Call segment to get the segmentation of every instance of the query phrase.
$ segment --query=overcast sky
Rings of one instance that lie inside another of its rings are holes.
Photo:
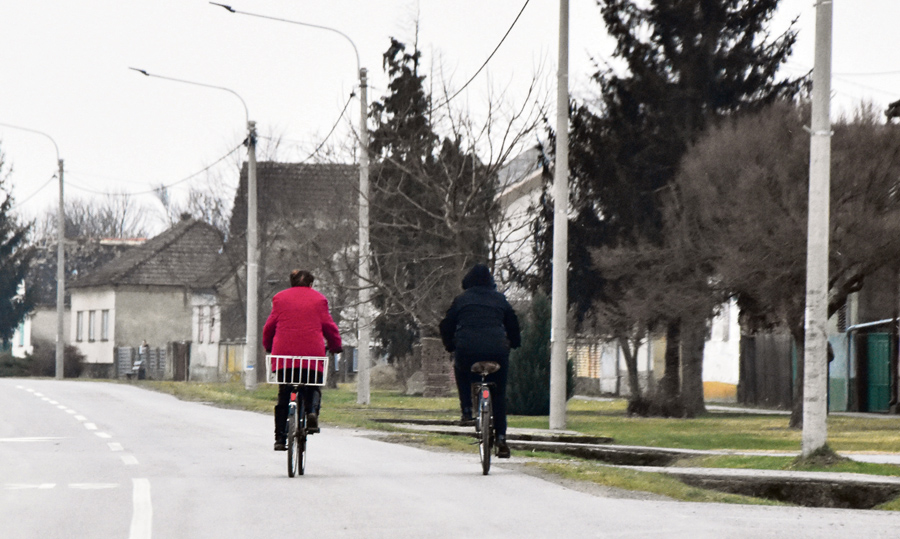
[[[65,162],[66,198],[99,197],[108,192],[144,193],[161,184],[172,184],[202,170],[237,147],[245,135],[245,112],[239,100],[226,92],[146,77],[127,69],[130,65],[161,75],[225,87],[241,95],[262,136],[282,136],[282,158],[298,161],[309,154],[337,122],[338,127],[330,141],[346,141],[360,114],[356,98],[338,119],[357,83],[356,58],[350,42],[336,33],[229,13],[202,0],[0,0],[0,122],[45,132],[54,139]],[[370,76],[369,102],[385,94],[387,81],[380,60],[392,36],[412,44],[418,19],[418,43],[424,55],[423,73],[437,77],[438,68],[456,89],[470,79],[498,45],[526,0],[319,0],[221,0],[235,9],[336,28],[352,39]],[[836,0],[834,4],[833,112],[850,111],[863,99],[873,101],[881,109],[900,97],[900,0]],[[455,101],[478,115],[490,91],[515,103],[536,73],[543,77],[544,88],[554,97],[558,35],[558,0],[530,0],[496,55]],[[19,212],[31,218],[56,205],[56,155],[49,139],[0,126],[0,145],[13,169],[11,183]],[[593,60],[609,59],[612,49],[594,0],[570,0],[570,89],[576,97],[590,95]],[[800,38],[785,74],[798,75],[812,69],[815,19],[814,0],[783,0],[770,32],[778,34],[797,16]],[[224,178],[221,189],[233,189],[235,154],[215,168]],[[205,183],[205,173],[172,188],[175,195]],[[143,196],[143,203],[159,208],[150,195]]]

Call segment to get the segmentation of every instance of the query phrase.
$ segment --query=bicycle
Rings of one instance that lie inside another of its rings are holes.
[[[491,361],[481,361],[473,364],[471,368],[472,372],[480,375],[481,381],[473,384],[473,400],[475,415],[475,429],[478,442],[483,475],[488,475],[491,463],[491,454],[495,447],[496,436],[493,413],[493,406],[490,388],[496,384],[486,381],[487,376],[501,369],[499,363]]]
[[[327,373],[328,357],[306,356],[282,356],[266,355],[268,383],[292,386],[285,429],[287,444],[287,464],[288,476],[292,478],[298,475],[304,475],[307,455],[306,446],[308,435],[320,432],[319,427],[308,427],[307,418],[311,410],[306,409],[305,388],[324,386]]]

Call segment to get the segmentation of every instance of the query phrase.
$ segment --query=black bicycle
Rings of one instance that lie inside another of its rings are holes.
[[[285,428],[287,447],[287,464],[288,476],[292,478],[298,475],[305,475],[307,440],[309,435],[320,432],[320,428],[308,426],[308,415],[313,411],[306,408],[305,391],[314,391],[316,387],[324,386],[328,361],[328,357],[288,356],[277,356],[267,355],[267,370],[269,383],[291,386],[290,400],[288,406],[288,416]],[[275,369],[271,368],[274,362]]]
[[[491,463],[491,454],[495,449],[496,434],[495,430],[491,392],[494,383],[486,381],[487,376],[501,369],[499,363],[490,361],[475,362],[471,368],[472,372],[480,375],[481,381],[473,385],[473,401],[475,413],[475,427],[478,443],[483,475],[488,475]]]

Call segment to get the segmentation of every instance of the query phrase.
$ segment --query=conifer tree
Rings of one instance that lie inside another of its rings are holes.
[[[4,198],[0,204],[0,340],[5,346],[9,343],[16,329],[33,306],[32,295],[28,289],[22,294],[21,287],[28,272],[35,248],[27,246],[27,238],[30,226],[21,224],[12,210],[13,199],[6,187],[8,172],[4,165],[4,156],[0,152],[0,197]]]

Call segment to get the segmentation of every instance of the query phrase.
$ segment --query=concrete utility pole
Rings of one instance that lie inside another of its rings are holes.
[[[57,224],[58,230],[57,238],[58,242],[57,285],[57,321],[55,378],[59,380],[64,379],[64,308],[65,286],[65,252],[64,248],[65,234],[64,195],[64,161],[58,157],[58,170],[59,192]]]
[[[232,13],[325,30],[339,35],[348,41],[354,50],[359,77],[361,105],[360,112],[360,130],[359,211],[359,259],[358,263],[359,303],[357,310],[358,342],[357,349],[358,357],[357,404],[370,404],[370,382],[369,369],[371,361],[370,354],[371,327],[372,321],[369,290],[371,286],[369,269],[370,253],[369,228],[368,130],[367,125],[367,70],[361,67],[358,49],[351,38],[335,28],[293,20],[237,10],[228,5],[215,2],[208,2],[212,5],[218,6]]]
[[[59,188],[57,225],[58,229],[57,292],[57,326],[55,356],[55,379],[64,379],[64,308],[65,286],[65,253],[64,249],[65,229],[64,202],[64,163],[60,156],[58,147],[54,139],[45,133],[31,129],[18,126],[0,123],[1,126],[37,134],[45,137],[50,140],[54,147],[57,157]]]
[[[370,252],[369,225],[369,163],[368,148],[369,142],[367,124],[367,69],[359,68],[360,90],[360,159],[359,182],[360,186],[359,201],[359,271],[358,345],[358,362],[357,403],[365,405],[370,404],[370,344],[371,339],[370,286],[369,264]]]
[[[832,0],[818,0],[816,18],[815,58],[813,75],[808,220],[808,240],[806,294],[803,403],[802,456],[808,456],[825,445],[827,436],[827,376],[828,372],[826,327],[827,319],[828,289],[829,215],[831,149],[830,96],[832,34]]]
[[[258,204],[256,148],[256,133],[255,122],[247,120],[248,134],[247,142],[248,156],[248,181],[247,268],[247,302],[246,325],[245,372],[245,389],[250,390],[255,389],[257,385],[257,375],[256,370],[258,354],[260,343],[258,333],[258,262],[259,258],[258,241],[258,226],[257,212]]]
[[[556,157],[553,192],[554,204],[553,252],[552,271],[550,402],[549,428],[554,429],[564,429],[566,425],[567,331],[567,280],[568,258],[567,248],[568,238],[567,230],[568,224],[568,44],[569,14],[568,0],[560,0],[559,31],[559,48],[557,94]]]

